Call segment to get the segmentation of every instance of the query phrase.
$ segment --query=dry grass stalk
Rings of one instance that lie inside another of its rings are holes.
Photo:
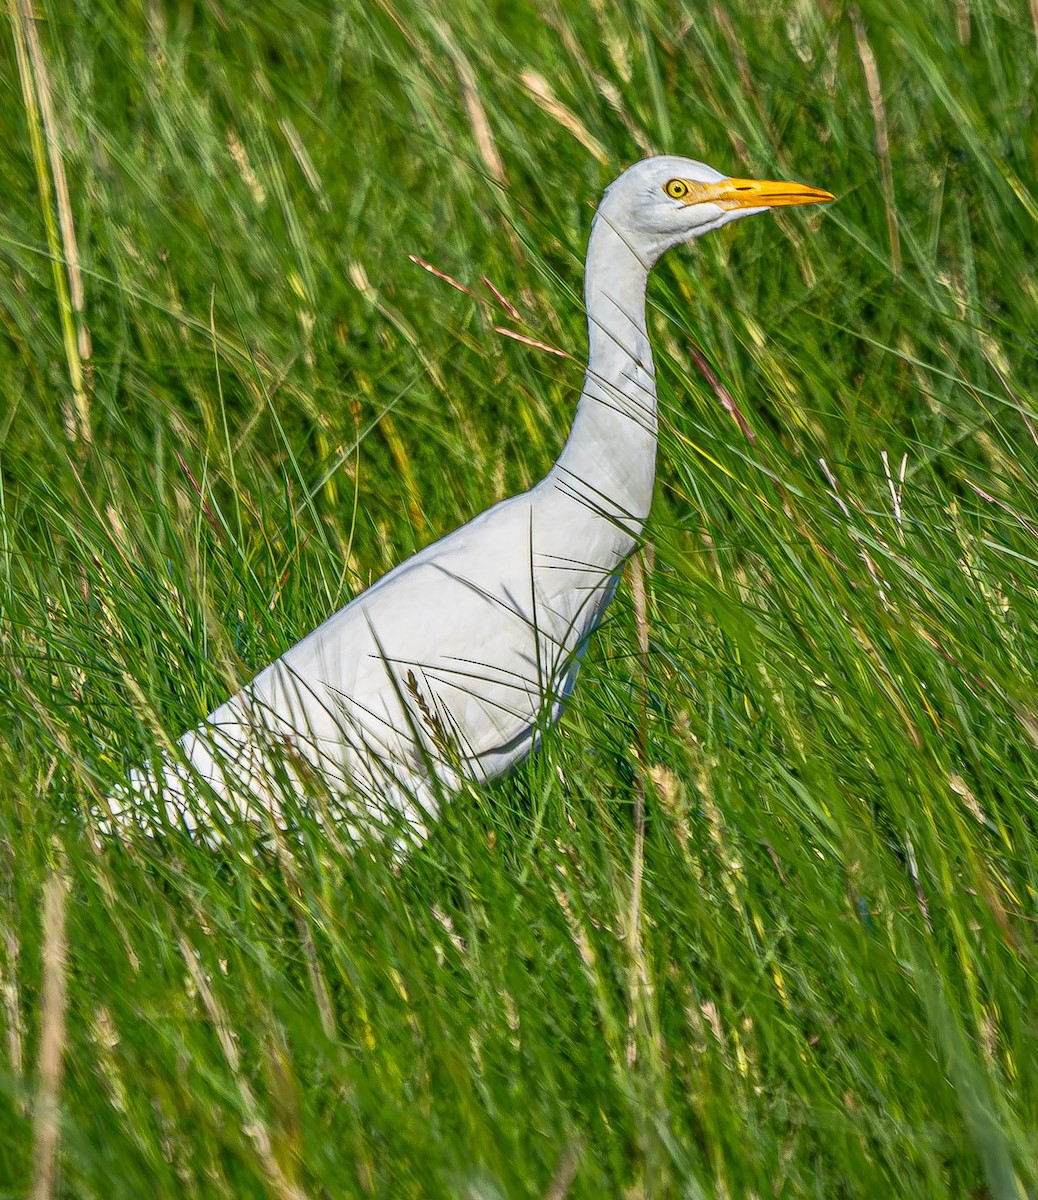
[[[330,1042],[338,1036],[333,1002],[317,952],[317,948],[306,910],[302,901],[302,888],[295,869],[291,853],[281,830],[275,825],[273,829],[275,851],[288,886],[286,893],[290,902],[294,921],[307,964],[322,1029]]]
[[[317,197],[322,211],[329,212],[331,207],[325,188],[314,163],[297,129],[287,117],[280,117],[277,123],[289,144],[293,154],[311,189]]]
[[[572,135],[600,164],[607,165],[610,161],[609,155],[576,114],[556,97],[549,83],[539,73],[527,68],[521,75],[522,82],[538,105]]]
[[[9,1067],[14,1078],[20,1082],[23,1074],[23,1036],[24,1032],[21,1014],[19,991],[17,976],[17,967],[20,951],[18,939],[12,930],[7,930],[4,935],[7,978],[0,977],[0,995],[2,999],[7,1030],[7,1042]]]
[[[754,431],[741,411],[729,389],[723,384],[706,359],[694,345],[689,345],[689,352],[697,367],[706,379],[724,409],[733,419],[749,442],[754,443],[756,439]]]
[[[251,1087],[242,1070],[235,1036],[229,1019],[218,1001],[199,960],[198,954],[182,934],[179,939],[182,956],[192,981],[212,1022],[225,1059],[235,1080],[248,1119],[243,1131],[253,1143],[273,1193],[280,1200],[307,1200],[306,1194],[301,1187],[289,1178],[274,1152],[273,1141]]]
[[[572,355],[567,352],[542,341],[538,340],[501,326],[494,326],[494,331],[526,345],[563,358],[572,359]]]
[[[450,55],[461,86],[464,104],[478,149],[489,174],[501,185],[507,185],[506,172],[478,88],[477,79],[470,63],[453,38],[449,30],[442,22],[434,20],[433,24]]]
[[[66,947],[65,908],[68,882],[61,876],[53,873],[47,879],[44,892],[43,935],[43,966],[39,1066],[39,1090],[34,1120],[35,1160],[31,1197],[35,1200],[49,1200],[56,1192],[57,1158],[60,1135],[59,1101],[65,1041],[66,985]]]
[[[895,275],[900,274],[901,266],[901,255],[887,120],[877,62],[858,9],[852,6],[851,13],[858,53],[863,69],[874,121],[876,150],[880,161],[882,185],[892,265]]]
[[[90,405],[85,389],[83,364],[90,359],[92,350],[89,330],[84,317],[85,297],[69,191],[61,149],[61,142],[50,82],[33,11],[32,0],[9,0],[19,72],[52,262],[75,411],[75,434],[82,443],[91,441]]]
[[[578,1142],[571,1142],[564,1148],[554,1174],[547,1190],[544,1195],[544,1200],[564,1200],[576,1175],[580,1160],[580,1146]]]

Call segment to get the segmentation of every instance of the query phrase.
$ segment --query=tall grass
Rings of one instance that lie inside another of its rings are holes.
[[[1038,11],[1019,0],[755,3],[483,4],[36,4],[9,0],[3,55],[0,247],[0,1195],[135,1197],[1021,1197],[1038,1194],[1038,700],[1038,445],[1035,247]],[[581,377],[581,259],[596,196],[624,164],[655,149],[686,153],[743,175],[799,178],[837,192],[837,206],[752,220],[669,257],[649,294],[664,416],[656,505],[642,566],[644,605],[625,586],[594,643],[566,721],[515,778],[460,799],[406,862],[305,821],[270,850],[248,829],[221,855],[180,839],[98,841],[88,805],[394,562],[544,473],[563,442]],[[569,361],[498,330],[571,351]],[[411,254],[466,285],[454,290]]]

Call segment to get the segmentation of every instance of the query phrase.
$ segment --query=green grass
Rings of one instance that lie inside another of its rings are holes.
[[[1021,1197],[1038,1195],[1038,423],[1036,9],[1021,1],[823,3],[547,4],[261,4],[36,4],[38,52],[26,41],[24,0],[8,0],[0,63],[0,489],[0,1196],[239,1197]],[[629,585],[594,642],[567,720],[516,777],[456,802],[423,848],[399,865],[383,846],[352,849],[305,820],[272,852],[249,829],[222,855],[181,840],[98,843],[88,805],[387,567],[543,473],[563,442],[581,379],[581,260],[595,200],[619,168],[653,148],[689,154],[740,174],[801,179],[837,192],[836,206],[754,219],[666,259],[649,291],[664,418],[648,580],[650,663],[643,679]],[[629,935],[637,780],[649,791],[640,935]],[[84,299],[76,312],[57,156],[65,171]],[[756,434],[751,442],[726,412],[695,356],[706,361]],[[498,325],[574,352],[570,362],[498,334]],[[57,877],[67,881],[65,967],[44,964],[61,946]],[[465,295],[408,260],[414,253],[472,289]],[[43,1166],[58,1088],[56,1177]],[[484,275],[522,314],[515,322],[480,279]]]

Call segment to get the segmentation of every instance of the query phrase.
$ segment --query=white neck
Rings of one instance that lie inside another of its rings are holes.
[[[589,353],[584,385],[569,438],[549,477],[559,487],[636,538],[650,509],[654,477],[657,434],[656,396],[653,361],[646,329],[646,288],[649,268],[600,212],[593,223],[587,256],[585,290],[589,332]]]

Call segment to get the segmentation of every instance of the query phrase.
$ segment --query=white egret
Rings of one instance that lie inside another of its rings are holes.
[[[690,159],[662,155],[636,163],[608,187],[594,218],[587,255],[585,287],[589,348],[584,386],[568,441],[548,475],[525,494],[503,501],[398,566],[299,642],[180,740],[177,752],[137,771],[109,803],[121,821],[146,799],[163,804],[170,819],[211,837],[216,812],[222,821],[265,814],[277,821],[286,793],[320,791],[340,799],[350,824],[393,817],[416,838],[461,779],[485,780],[499,775],[534,750],[544,726],[557,720],[572,689],[587,638],[601,620],[649,512],[655,472],[657,420],[653,361],[646,326],[647,273],[666,250],[746,216],[777,207],[833,200],[830,192],[796,183],[736,179]]]

